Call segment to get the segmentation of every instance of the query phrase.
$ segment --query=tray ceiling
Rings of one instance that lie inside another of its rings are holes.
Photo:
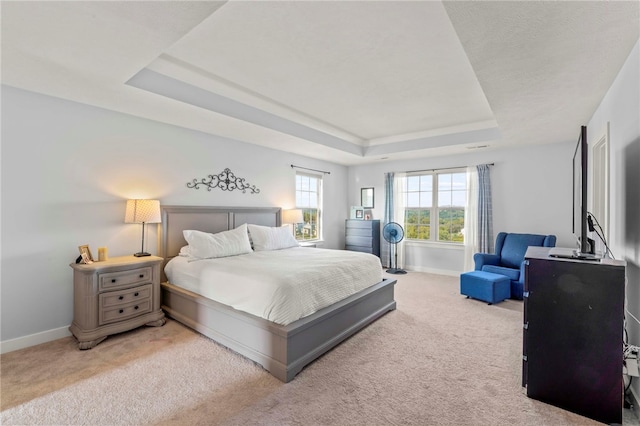
[[[588,122],[638,38],[639,2],[525,2],[353,1],[209,2],[163,1],[155,2],[2,2],[2,83],[8,85],[260,145],[344,164],[465,152],[472,148],[562,142],[575,139],[579,126]]]

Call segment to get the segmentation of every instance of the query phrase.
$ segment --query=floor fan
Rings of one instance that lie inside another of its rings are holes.
[[[390,244],[389,253],[389,262],[391,267],[385,272],[392,274],[406,274],[406,272],[402,269],[397,268],[397,249],[396,245],[403,239],[404,235],[404,231],[401,225],[395,222],[389,222],[384,226],[383,231],[383,236],[386,241]],[[391,250],[393,247],[393,264]]]

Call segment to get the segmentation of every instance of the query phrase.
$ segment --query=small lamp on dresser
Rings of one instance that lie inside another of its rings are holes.
[[[144,243],[145,223],[160,223],[161,219],[160,204],[159,200],[135,199],[127,200],[125,216],[125,223],[142,223],[142,242],[141,251],[133,255],[139,257],[150,256],[150,253],[144,252]]]

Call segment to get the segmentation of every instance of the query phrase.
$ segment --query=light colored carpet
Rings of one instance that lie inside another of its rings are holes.
[[[79,351],[72,337],[1,355],[1,424],[48,424],[287,425],[367,425],[390,424],[441,425],[593,425],[599,424],[579,415],[527,398],[521,385],[522,302],[509,300],[494,306],[465,298],[459,294],[458,278],[412,272],[398,278],[396,289],[397,308],[307,367],[290,384],[283,384],[251,362],[171,320],[164,327],[140,329],[110,337],[92,350]],[[624,424],[639,424],[636,417],[627,413]]]

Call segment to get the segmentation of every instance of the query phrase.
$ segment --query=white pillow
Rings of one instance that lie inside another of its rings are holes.
[[[299,244],[295,239],[289,226],[277,227],[269,227],[249,224],[248,227],[253,244],[253,249],[256,251],[261,251],[276,250],[299,246]]]
[[[185,246],[180,249],[179,256],[184,257],[191,257],[189,244],[186,246]]]
[[[195,258],[204,259],[225,257],[249,253],[252,251],[249,241],[246,223],[235,229],[214,234],[193,230],[183,230],[184,239],[189,243],[189,255]]]

